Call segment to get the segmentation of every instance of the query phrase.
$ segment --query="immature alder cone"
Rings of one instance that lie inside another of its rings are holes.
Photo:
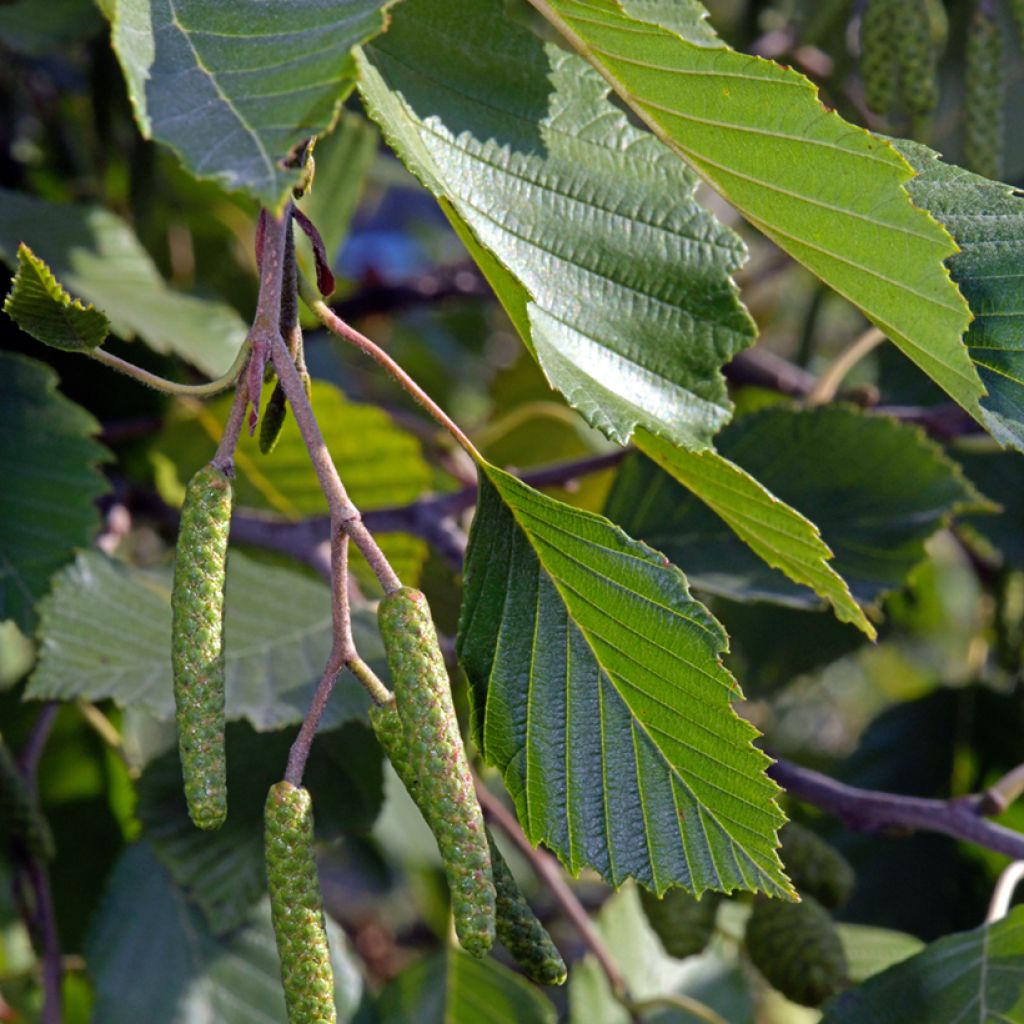
[[[848,981],[848,969],[844,951],[834,924],[829,914],[813,897],[805,896],[800,903],[762,899],[756,902],[747,923],[745,937],[747,953],[753,963],[771,985],[792,1001],[807,1006],[817,1006],[842,989]]]
[[[274,389],[261,417],[259,441],[259,448],[262,454],[270,454],[273,450],[277,443],[287,415],[287,402],[283,388],[279,382]]]
[[[641,903],[649,923],[659,938],[666,952],[671,956],[682,959],[703,952],[714,933],[716,918],[721,896],[715,893],[707,893],[699,900],[682,888],[669,889],[661,899],[646,889],[640,888]]]
[[[310,796],[307,790],[283,781],[271,786],[265,808],[265,857],[273,924],[281,966],[281,973],[289,1024],[335,1024],[334,984],[313,843],[313,819]]]
[[[172,601],[172,658],[177,728],[186,799],[193,822],[202,829],[216,829],[223,823],[227,812],[226,762],[224,744],[224,665],[222,644],[225,568],[232,499],[231,483],[219,469],[208,463],[194,475],[187,486],[177,544]]]
[[[782,828],[779,835],[782,844],[781,857],[787,873],[799,892],[812,896],[826,907],[832,909],[842,906],[849,898],[855,885],[855,876],[850,863],[829,844],[810,829],[791,821]]]
[[[461,945],[474,956],[482,956],[491,948],[495,933],[495,896],[489,850],[483,822],[452,701],[448,677],[425,595],[409,587],[386,595],[379,606],[378,621],[389,664],[406,751],[418,775],[420,805],[428,822],[432,823],[447,875],[456,929]]]

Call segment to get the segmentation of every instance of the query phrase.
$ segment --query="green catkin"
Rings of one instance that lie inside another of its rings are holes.
[[[965,156],[967,166],[977,173],[993,179],[1000,178],[1003,137],[1003,86],[1002,36],[997,22],[985,2],[976,6],[969,27],[966,48],[965,102]]]
[[[231,484],[224,473],[209,463],[194,475],[187,486],[178,537],[172,598],[172,657],[177,728],[186,799],[192,820],[200,828],[208,830],[220,827],[227,814],[226,760],[224,742],[224,665],[222,645],[225,565],[232,500]]]
[[[849,898],[855,885],[855,875],[849,862],[828,843],[814,832],[798,823],[790,821],[781,829],[779,836],[782,845],[781,857],[787,873],[799,892],[813,897],[824,906],[832,909],[842,906]]]
[[[279,381],[273,391],[261,418],[259,441],[259,451],[265,455],[270,454],[276,446],[287,415],[287,402],[285,394]]]
[[[313,843],[313,819],[310,795],[307,790],[283,781],[271,786],[265,808],[265,857],[273,924],[281,966],[281,973],[289,1024],[335,1024],[334,984]]]
[[[404,588],[384,596],[379,606],[378,620],[393,682],[398,713],[408,757],[418,773],[418,800],[428,823],[435,823],[434,831],[448,880],[456,931],[463,947],[474,956],[483,956],[491,947],[495,934],[495,895],[489,850],[483,822],[452,701],[449,680],[426,599],[420,591]]]
[[[661,899],[646,889],[640,888],[640,898],[643,909],[649,923],[659,938],[666,952],[671,956],[681,959],[703,952],[713,936],[718,909],[722,896],[716,893],[707,893],[698,901],[693,895],[681,888],[670,889]]]
[[[894,36],[899,74],[900,91],[904,106],[912,118],[920,120],[931,114],[938,102],[938,82],[936,60],[937,54],[933,41],[931,20],[925,0],[902,0],[894,5]]]
[[[0,826],[10,839],[21,844],[26,852],[37,859],[48,860],[54,856],[54,843],[49,825],[29,791],[21,774],[14,756],[0,734]]]
[[[893,0],[869,0],[860,22],[860,72],[864,86],[867,105],[875,113],[886,114],[892,109],[895,97],[896,71],[896,55],[894,43],[894,34],[896,13]]]
[[[526,976],[537,984],[553,986],[563,984],[567,977],[567,968],[562,957],[547,931],[536,916],[523,895],[509,867],[488,832],[488,837],[496,896],[496,922],[497,938],[511,954]]]
[[[567,978],[567,969],[559,951],[523,896],[507,864],[497,848],[489,830],[485,828],[489,849],[496,896],[496,934],[529,978],[540,985],[561,985]],[[421,799],[419,777],[406,749],[401,721],[394,704],[381,706],[375,705],[370,709],[370,717],[376,736],[402,782],[435,834],[438,823],[432,820]]]
[[[748,957],[769,983],[791,1001],[807,1006],[817,1006],[844,988],[848,981],[848,967],[844,951],[830,914],[812,897],[806,895],[799,903],[761,898],[756,902],[746,925],[745,940]]]

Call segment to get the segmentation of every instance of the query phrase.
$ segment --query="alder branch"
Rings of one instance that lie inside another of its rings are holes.
[[[62,1024],[62,957],[47,865],[42,859],[19,845],[15,855],[13,887],[18,898],[20,912],[39,952],[43,995],[40,1024]],[[38,765],[59,710],[59,704],[51,702],[43,706],[18,761],[18,767],[30,799],[35,802],[38,794]]]
[[[403,532],[419,536],[431,543],[456,568],[461,568],[466,538],[454,527],[453,518],[474,505],[478,487],[472,483],[455,492],[425,496],[410,503],[366,511],[361,515],[364,525],[374,533]],[[232,542],[275,550],[317,567],[317,552],[330,536],[330,517],[314,517],[296,521],[288,521],[250,510],[238,510],[232,518],[231,537]],[[583,477],[618,465],[628,453],[629,449],[617,449],[608,453],[557,463],[521,473],[519,479],[534,487],[563,486]]]
[[[1017,860],[1024,860],[1024,835],[987,820],[984,816],[993,810],[984,793],[944,800],[906,796],[850,786],[818,772],[785,760],[777,760],[767,772],[791,797],[832,814],[852,831],[870,833],[921,831],[939,833],[989,849]]]

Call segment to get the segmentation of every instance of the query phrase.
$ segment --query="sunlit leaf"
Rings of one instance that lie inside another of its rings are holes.
[[[659,553],[631,539],[607,520],[543,496],[502,471],[482,466],[479,501],[466,560],[466,586],[457,650],[473,686],[477,733],[486,759],[501,770],[527,836],[552,848],[573,874],[592,866],[615,886],[631,876],[659,892],[674,884],[696,891],[746,889],[786,896],[790,891],[775,852],[775,832],[783,819],[775,803],[776,788],[763,772],[768,761],[751,743],[757,732],[731,707],[740,690],[719,660],[727,637],[706,609],[690,596],[684,576]]]

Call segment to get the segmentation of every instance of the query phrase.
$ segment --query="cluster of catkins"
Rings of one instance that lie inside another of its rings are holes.
[[[849,863],[814,832],[792,821],[780,832],[782,861],[801,898],[799,903],[757,897],[746,924],[744,945],[748,957],[765,979],[787,998],[804,1006],[818,1006],[848,985],[848,967],[844,950],[829,910],[839,907],[850,897],[855,879]],[[647,918],[669,956],[683,958],[703,952],[714,932],[719,905],[724,897],[713,892],[698,900],[682,889],[672,889],[661,899],[641,889],[641,901]]]
[[[860,19],[860,69],[868,107],[878,114],[889,114],[899,101],[916,125],[922,123],[936,108],[939,92],[936,60],[947,33],[945,9],[939,0],[867,0]],[[965,60],[965,162],[970,169],[993,179],[1000,176],[1004,129],[1003,116],[1004,71],[1002,35],[997,16],[998,0],[975,0],[967,29]],[[1024,0],[1007,0],[1009,13],[1024,45]]]
[[[551,939],[526,902],[485,826],[454,710],[448,676],[427,602],[421,591],[403,588],[384,596],[377,616],[395,691],[392,702],[373,707],[370,718],[377,737],[435,836],[448,880],[456,932],[463,947],[475,956],[484,956],[497,936],[532,980],[545,984],[563,983],[566,967]],[[222,630],[227,547],[233,492],[227,475],[212,462],[198,471],[188,484],[181,520],[174,574],[172,652],[177,728],[186,799],[192,820],[201,829],[219,829],[227,815],[224,673]],[[265,855],[267,876],[287,1010],[291,1024],[332,1024],[336,1019],[331,965],[315,856],[312,804],[308,790],[284,780],[270,788],[265,809]]]

